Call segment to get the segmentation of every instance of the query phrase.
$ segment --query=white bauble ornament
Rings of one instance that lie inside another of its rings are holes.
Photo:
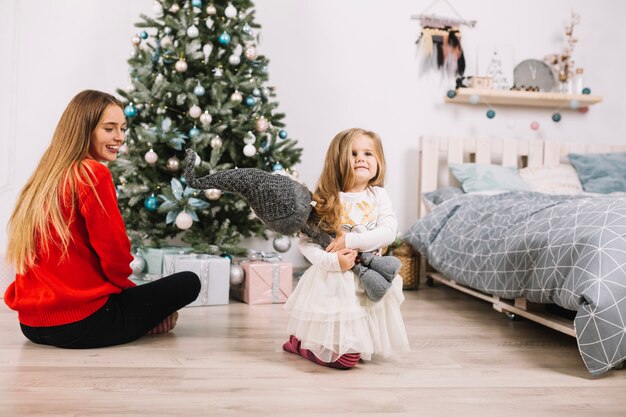
[[[175,223],[178,228],[182,230],[186,230],[190,228],[191,227],[193,223],[193,219],[187,212],[183,211],[181,211],[177,216],[175,220]]]
[[[235,66],[240,64],[241,60],[241,58],[237,55],[233,54],[229,56],[229,64],[233,65]]]
[[[198,28],[194,25],[193,25],[189,27],[186,32],[188,37],[193,39],[199,36],[199,32]]]
[[[251,144],[248,144],[244,146],[243,151],[244,155],[248,157],[251,157],[255,155],[256,154],[256,150],[255,146]]]
[[[175,156],[171,156],[166,162],[166,169],[171,172],[175,172],[179,170],[180,166],[180,159]]]
[[[216,7],[212,4],[209,4],[206,8],[205,10],[208,16],[209,15],[215,15],[217,11]]]
[[[247,46],[244,51],[244,55],[246,58],[247,59],[251,61],[257,58],[257,50],[255,46],[253,45],[249,45],[251,46]]]
[[[210,141],[210,145],[212,149],[215,149],[220,148],[223,146],[223,142],[221,138],[218,136],[214,136]]]
[[[240,265],[233,264],[230,268],[230,284],[233,285],[238,285],[242,283],[244,279],[245,273],[243,269]]]
[[[202,111],[200,107],[196,105],[193,105],[189,110],[189,115],[193,118],[199,118],[202,113]]]
[[[286,252],[290,249],[291,245],[291,241],[289,237],[282,235],[281,236],[277,236],[273,241],[273,247],[277,252],[281,252],[282,253]]]
[[[235,103],[241,103],[241,102],[243,99],[243,97],[241,93],[237,91],[236,91],[230,96],[230,100]]]
[[[145,161],[150,164],[153,164],[157,162],[158,158],[158,156],[156,152],[154,152],[152,148],[144,155],[144,157]]]
[[[200,115],[200,122],[204,125],[209,125],[212,121],[212,117],[208,111],[206,111]]]
[[[221,197],[222,193],[222,191],[218,189],[206,189],[204,192],[206,198],[213,201],[217,200]]]
[[[169,11],[173,13],[177,13],[180,9],[179,5],[175,3],[170,7]]]
[[[141,42],[141,38],[137,35],[134,35],[131,39],[131,41],[134,46],[138,46]]]
[[[188,67],[188,65],[185,60],[181,59],[176,62],[175,67],[176,71],[181,72],[181,73],[187,71]]]
[[[231,19],[237,16],[237,9],[230,3],[229,3],[225,10],[225,15],[226,17]]]
[[[244,143],[247,144],[253,144],[256,142],[256,138],[254,134],[250,131],[249,130],[246,134],[246,135],[244,138]]]
[[[133,254],[133,259],[130,264],[131,269],[133,273],[133,274],[138,275],[142,273],[145,268],[146,264],[145,260],[141,255],[139,251],[134,255]]]

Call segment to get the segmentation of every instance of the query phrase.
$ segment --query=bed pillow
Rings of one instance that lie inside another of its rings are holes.
[[[463,194],[463,190],[459,187],[447,186],[436,189],[435,191],[427,192],[422,195],[422,199],[427,213],[431,212],[435,207],[450,199],[458,196]]]
[[[529,186],[519,175],[515,167],[511,167],[496,165],[468,163],[462,164],[450,164],[449,167],[453,175],[460,181],[462,188],[466,193],[482,191],[499,190],[528,190]]]
[[[622,192],[626,191],[626,152],[620,153],[577,154],[571,152],[568,156],[571,163],[575,169],[581,182],[585,192],[608,194],[614,192]]]
[[[547,194],[579,194],[583,192],[582,185],[575,170],[571,165],[563,164],[557,166],[545,167],[529,167],[518,170],[520,177],[529,184],[531,190],[534,191]]]

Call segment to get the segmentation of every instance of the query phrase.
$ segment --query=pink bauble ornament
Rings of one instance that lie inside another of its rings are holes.
[[[153,164],[157,162],[158,158],[158,157],[157,153],[152,150],[154,149],[150,149],[144,156],[145,161],[150,164]]]
[[[534,122],[531,122],[530,126],[532,130],[536,130],[535,131],[539,129],[540,125],[537,121],[532,121]]]
[[[589,108],[590,107],[584,106],[586,107],[581,107],[577,110],[581,113],[584,114],[588,112]]]
[[[258,118],[256,121],[255,127],[258,132],[266,132],[269,127],[269,122],[263,117]]]

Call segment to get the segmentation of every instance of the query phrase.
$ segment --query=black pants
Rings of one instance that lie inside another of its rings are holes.
[[[131,342],[141,337],[174,312],[195,300],[200,292],[201,285],[198,276],[192,272],[180,272],[155,281],[127,289],[118,294],[111,295],[105,305],[85,319],[64,325],[41,327],[32,327],[20,324],[23,334],[30,340],[35,343],[65,348],[72,348],[76,349],[106,347]]]

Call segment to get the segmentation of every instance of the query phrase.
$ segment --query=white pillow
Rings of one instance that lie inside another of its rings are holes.
[[[561,164],[557,166],[543,167],[528,167],[519,170],[519,176],[530,185],[532,191],[550,194],[579,194],[583,192],[582,184],[574,168],[570,165],[565,164]]]

